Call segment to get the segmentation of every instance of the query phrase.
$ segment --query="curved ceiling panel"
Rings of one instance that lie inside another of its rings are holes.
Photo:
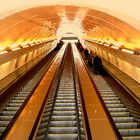
[[[36,7],[21,11],[13,14],[5,18],[0,21],[0,50],[16,47],[23,44],[30,43],[38,41],[42,39],[54,38],[58,38],[66,32],[72,32],[76,33],[80,37],[86,38],[90,38],[101,41],[118,45],[131,49],[140,51],[139,42],[140,44],[140,32],[135,28],[129,25],[129,24],[106,13],[85,7],[71,6],[63,6],[58,5],[56,6],[46,6]]]

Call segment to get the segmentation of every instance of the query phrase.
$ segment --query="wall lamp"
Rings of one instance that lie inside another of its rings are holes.
[[[135,52],[131,50],[125,49],[121,49],[121,51],[131,54],[134,54]]]
[[[103,43],[103,45],[109,47],[110,45],[111,44],[105,43]]]
[[[6,50],[2,50],[4,51],[0,51],[0,55],[3,54],[5,54],[9,52]]]
[[[111,48],[115,49],[119,49],[120,47],[119,46],[111,45]]]

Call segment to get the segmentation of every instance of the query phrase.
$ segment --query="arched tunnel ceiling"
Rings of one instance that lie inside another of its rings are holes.
[[[136,25],[139,23],[139,16],[137,12],[136,12],[135,17],[131,14],[131,16],[127,15],[125,17],[125,12],[121,14],[121,10],[117,14],[116,9],[117,5],[116,0],[114,0],[111,6],[111,0],[109,4],[105,3],[101,3],[107,0],[98,0],[98,3],[95,0],[94,7],[90,0],[85,3],[81,3],[84,2],[76,0],[74,4],[67,1],[63,1],[60,3],[54,0],[45,2],[42,0],[40,2],[34,3],[34,1],[28,2],[25,0],[23,5],[17,1],[16,6],[10,13],[11,7],[5,11],[1,8],[1,12],[3,10],[3,14],[1,14],[0,29],[1,30],[0,35],[0,50],[5,50],[3,49],[11,48],[28,43],[39,41],[41,39],[53,38],[57,38],[62,30],[67,32],[69,31],[77,33],[80,37],[87,38],[91,38],[118,45],[122,45],[127,48],[140,51],[140,35],[139,26]],[[126,3],[122,2],[121,9],[125,4],[124,11],[126,11],[126,6],[128,3],[128,10],[130,7],[130,0],[124,1]],[[96,3],[100,8],[99,8],[95,7]],[[135,2],[136,7],[135,10],[138,8]],[[53,5],[55,4],[62,4],[60,5]],[[45,4],[48,2],[50,4]],[[99,5],[99,1],[101,4]],[[106,9],[110,7],[110,9]],[[135,13],[135,12],[131,12],[131,13]],[[120,0],[117,1],[121,2]],[[63,28],[66,27],[67,29]]]

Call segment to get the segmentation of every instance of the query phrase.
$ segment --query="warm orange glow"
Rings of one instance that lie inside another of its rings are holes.
[[[110,15],[101,11],[98,11],[92,8],[72,5],[70,6],[58,5],[56,6],[47,6],[37,7],[30,9],[24,10],[20,12],[1,20],[1,23],[5,23],[0,25],[0,31],[1,29],[0,38],[0,51],[4,50],[7,48],[15,48],[21,45],[23,46],[27,44],[32,44],[39,41],[44,42],[51,39],[60,39],[64,34],[68,32],[72,32],[80,38],[89,38],[92,40],[96,40],[104,42],[118,46],[123,46],[124,48],[128,48],[134,50],[140,50],[140,32],[128,24],[114,17],[111,11]],[[106,5],[106,3],[103,4]]]

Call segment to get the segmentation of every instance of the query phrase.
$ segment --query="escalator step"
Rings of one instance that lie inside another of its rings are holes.
[[[133,122],[134,120],[134,118],[132,117],[113,117],[113,121],[114,119],[115,123],[118,122]]]
[[[21,100],[12,99],[10,102],[10,103],[21,103],[22,101]],[[23,100],[24,101],[24,100]]]
[[[111,116],[116,117],[123,116],[121,117],[125,116],[123,117],[128,116],[131,114],[128,112],[111,112]]]
[[[48,133],[51,134],[76,134],[77,132],[77,127],[49,127],[49,129]]]
[[[103,101],[107,104],[111,104],[109,103],[114,104],[112,103],[118,104],[122,101],[118,100],[110,100],[112,101],[108,100],[107,101]]]
[[[59,111],[57,110],[62,111],[68,111],[75,110],[75,107],[70,106],[72,107],[54,107],[54,110],[56,110]]]
[[[0,127],[0,134],[2,134],[6,128],[7,127]]]
[[[75,96],[74,92],[73,94],[69,93],[65,93],[65,94],[63,93],[59,94],[61,93],[57,94],[57,97],[61,97],[62,96],[66,97],[67,96],[72,97],[70,96]]]
[[[42,129],[47,127],[48,123],[49,122],[41,122],[39,128],[39,129],[42,128]]]
[[[119,100],[119,98],[117,97],[102,97],[104,101],[105,100]]]
[[[14,116],[16,112],[17,111],[5,111],[7,110],[3,111],[3,115],[7,116],[11,115]]]
[[[101,94],[102,97],[117,97],[117,95],[115,94]]]
[[[55,126],[60,127],[76,127],[77,123],[76,121],[51,121],[50,126],[55,127]]]
[[[76,116],[52,116],[52,121],[75,121],[76,120]]]
[[[128,110],[125,108],[109,108],[107,109],[111,112],[124,112]]]
[[[123,140],[140,140],[140,136],[123,136]]]
[[[14,107],[8,106],[8,108],[7,106],[5,110],[12,111],[16,111],[20,108],[18,107]]]
[[[120,134],[123,136],[140,136],[140,129],[119,129]]]
[[[48,134],[47,140],[77,140],[78,139],[78,135],[76,134]]]
[[[21,97],[17,96],[12,99],[22,100],[25,100],[26,97]]]
[[[57,115],[55,116],[59,115],[60,116],[63,115],[61,116],[68,115],[66,116],[71,115],[76,115],[76,111],[53,111],[53,115]]]
[[[45,135],[45,134],[47,130],[47,128],[45,127],[39,127],[38,133],[37,134],[38,136]]]
[[[64,107],[69,106],[75,106],[75,103],[55,103],[55,106],[60,106],[61,107],[66,106]]]
[[[57,99],[62,99],[60,100],[71,99],[75,99],[75,97],[73,96],[69,97],[65,97],[61,96],[56,98]]]
[[[9,105],[14,107],[18,107],[21,106],[22,102],[17,102],[19,103],[10,103]]]
[[[0,121],[0,127],[7,127],[7,125],[11,122],[9,121]]]
[[[58,100],[57,98],[56,103],[75,103],[75,101],[73,100]]]
[[[3,121],[9,121],[14,117],[12,116],[6,116],[2,115],[1,117],[0,115],[0,120]]]
[[[137,128],[138,126],[137,122],[130,122],[132,123],[129,122],[125,123],[127,122],[123,123],[116,123],[117,128],[125,128],[123,129],[128,128]]]
[[[106,104],[107,107],[111,108],[116,107],[118,108],[121,107],[119,108],[124,107],[124,104]]]

